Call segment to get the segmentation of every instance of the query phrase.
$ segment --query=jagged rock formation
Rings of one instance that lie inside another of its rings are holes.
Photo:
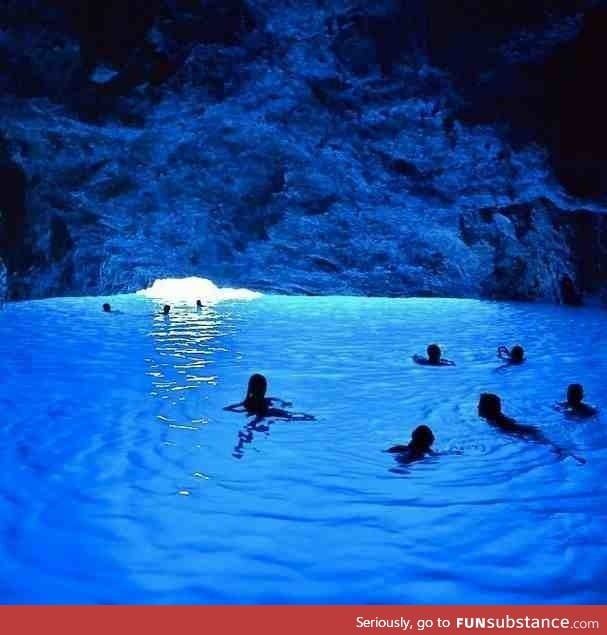
[[[0,191],[1,253],[10,271],[11,297],[130,291],[146,285],[157,276],[203,275],[219,282],[285,292],[463,296],[576,301],[582,293],[599,294],[607,285],[605,217],[607,125],[604,98],[596,86],[602,49],[606,46],[607,20],[602,1],[508,2],[389,0],[378,2],[231,0],[165,0],[98,3],[67,0],[0,2],[0,177],[11,186]]]
[[[536,298],[555,298],[566,304],[577,304],[581,301],[578,288],[599,294],[605,280],[606,253],[602,243],[607,235],[607,216],[584,212],[563,212],[547,199],[539,199],[528,204],[507,206],[502,208],[486,208],[462,214],[460,218],[462,237],[469,246],[481,283],[481,295],[499,299],[510,298],[529,300]]]

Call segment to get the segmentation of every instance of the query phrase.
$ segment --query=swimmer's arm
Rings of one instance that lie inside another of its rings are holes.
[[[288,416],[289,420],[294,421],[315,421],[317,420],[315,416],[305,413],[293,413],[282,411]]]
[[[501,359],[508,360],[510,359],[510,353],[507,347],[503,345],[502,345],[498,348],[497,352],[497,356]]]
[[[422,365],[426,365],[427,363],[427,359],[417,354],[416,354],[412,356],[413,361],[418,364]]]
[[[410,448],[406,445],[396,445],[384,451],[384,452],[391,453],[401,453],[408,452]]]
[[[597,415],[599,411],[598,407],[583,403],[581,406],[582,406],[582,411],[583,415],[588,417]]]
[[[544,435],[542,431],[534,425],[520,424],[511,419],[506,423],[502,422],[500,427],[509,432],[526,434],[529,439],[541,444],[545,445],[551,448],[553,452],[561,458],[571,457],[579,464],[586,464],[586,459],[575,454],[557,445]]]
[[[235,404],[229,405],[223,408],[224,411],[239,412],[243,412],[247,409],[244,408],[244,402],[240,402]]]
[[[588,404],[583,403],[576,409],[569,405],[568,402],[558,402],[554,405],[554,409],[560,412],[562,412],[569,416],[586,417],[592,417],[598,414],[600,410],[596,407]]]
[[[569,457],[574,459],[578,464],[583,465],[587,463],[586,459],[575,454],[570,451],[560,447],[553,442],[548,439],[544,437],[543,442],[551,448],[556,455],[560,458],[564,459]]]
[[[525,425],[517,424],[522,430],[529,434],[535,442],[545,445],[551,448],[554,453],[561,458],[572,457],[579,465],[586,464],[586,459],[575,454],[574,453],[559,446],[547,437],[544,434],[540,429],[532,425]]]
[[[267,398],[270,403],[271,406],[275,403],[276,403],[283,407],[290,407],[294,404],[291,402],[285,401],[279,398],[278,398],[271,397]]]

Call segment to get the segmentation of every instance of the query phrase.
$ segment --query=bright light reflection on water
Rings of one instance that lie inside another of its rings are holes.
[[[0,356],[3,366],[0,462],[0,598],[1,602],[252,603],[443,603],[447,602],[602,603],[606,602],[607,434],[604,419],[569,422],[551,408],[571,381],[583,382],[589,400],[607,411],[604,380],[607,371],[605,313],[597,310],[445,300],[405,300],[265,297],[249,303],[225,302],[200,309],[177,306],[168,319],[158,314],[158,305],[139,295],[110,298],[117,314],[102,314],[101,299],[65,299],[9,305],[0,315]],[[523,421],[540,425],[548,437],[586,457],[587,466],[560,459],[546,447],[505,437],[477,420],[474,407],[481,390],[501,393],[507,412]],[[316,415],[317,422],[264,422],[252,428],[242,415],[222,411],[222,406],[241,400],[251,372],[266,373],[272,395],[294,402],[293,409]],[[412,427],[422,421],[434,428],[438,450],[461,450],[401,468],[382,449],[407,439]],[[437,369],[414,366],[409,357],[432,341],[438,341],[458,367]],[[523,342],[529,358],[524,366],[497,372],[497,345]]]
[[[211,280],[195,277],[157,280],[147,289],[138,291],[137,294],[160,302],[174,302],[195,304],[198,299],[206,305],[215,304],[221,302],[237,300],[252,300],[262,297],[260,293],[246,289],[219,288]]]

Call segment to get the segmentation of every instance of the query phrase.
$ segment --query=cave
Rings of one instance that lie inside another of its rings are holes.
[[[556,174],[571,193],[581,197],[598,198],[607,194],[607,125],[604,114],[607,107],[607,98],[600,79],[602,66],[600,60],[604,57],[607,39],[607,7],[600,7],[586,14],[582,28],[576,39],[562,46],[546,64],[548,112],[551,116],[549,139]]]
[[[606,0],[0,0],[0,577],[0,597],[17,632],[89,630],[125,629],[129,606],[141,607],[140,629],[154,606],[153,630],[201,628],[204,632],[341,632],[350,629],[413,631],[542,630],[540,620],[598,631],[605,620],[607,553],[605,547],[607,367],[607,104],[601,86],[607,27]],[[336,609],[343,624],[330,625]]]

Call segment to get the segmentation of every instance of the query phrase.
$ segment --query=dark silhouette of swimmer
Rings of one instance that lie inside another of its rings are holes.
[[[576,383],[568,386],[567,393],[567,401],[556,403],[556,408],[568,414],[584,418],[591,417],[597,414],[598,410],[597,408],[588,404],[584,403],[584,387],[580,384]]]
[[[497,354],[499,358],[506,361],[508,365],[517,364],[515,365],[522,364],[525,360],[525,353],[523,347],[520,345],[516,345],[509,349],[506,346],[502,345],[498,349]]]
[[[575,459],[578,463],[586,463],[586,460],[573,454],[570,452],[559,447],[546,437],[536,426],[523,424],[518,423],[516,420],[505,415],[502,411],[502,405],[500,397],[491,393],[483,393],[480,397],[478,405],[478,413],[480,417],[485,419],[488,423],[506,433],[549,446],[559,457],[563,458],[570,456]]]
[[[398,455],[397,459],[402,462],[410,462],[421,459],[425,456],[435,454],[431,448],[435,440],[432,430],[427,425],[419,425],[412,433],[410,442],[406,445],[397,445],[389,448],[386,452]]]
[[[254,438],[254,432],[269,434],[270,426],[273,422],[262,423],[266,417],[276,419],[291,421],[315,421],[315,417],[302,413],[293,413],[280,408],[272,407],[275,402],[284,407],[293,405],[281,399],[266,397],[267,387],[267,380],[262,374],[254,374],[249,378],[246,397],[242,402],[224,407],[225,411],[240,412],[255,418],[248,422],[238,434],[238,442],[233,451],[233,456],[239,459],[243,458],[245,446],[251,444]]]
[[[102,309],[104,313],[110,313],[114,315],[119,315],[123,314],[123,312],[119,310],[115,310],[109,303],[105,303],[104,305],[103,303]]]
[[[196,302],[196,306],[197,310],[199,310],[203,308],[202,302],[199,298]]]
[[[162,312],[164,316],[168,316],[170,314],[171,310],[171,306],[169,305],[164,305],[163,310]]]
[[[480,397],[478,405],[478,413],[480,417],[485,419],[491,424],[507,432],[511,432],[521,434],[532,438],[541,436],[539,429],[534,426],[519,424],[513,419],[503,414],[501,400],[499,396],[489,393],[483,393]]]
[[[316,420],[313,416],[302,413],[292,413],[282,409],[273,407],[276,402],[283,407],[290,407],[293,403],[272,397],[266,397],[267,389],[267,381],[264,375],[259,374],[255,374],[250,377],[248,384],[246,398],[241,402],[227,406],[223,410],[235,412],[243,412],[250,416],[255,416],[259,420],[268,417],[273,417],[291,420],[306,421]]]
[[[436,344],[432,344],[427,347],[427,359],[417,354],[413,356],[414,362],[421,365],[442,366],[456,366],[453,361],[443,358],[441,348]]]

